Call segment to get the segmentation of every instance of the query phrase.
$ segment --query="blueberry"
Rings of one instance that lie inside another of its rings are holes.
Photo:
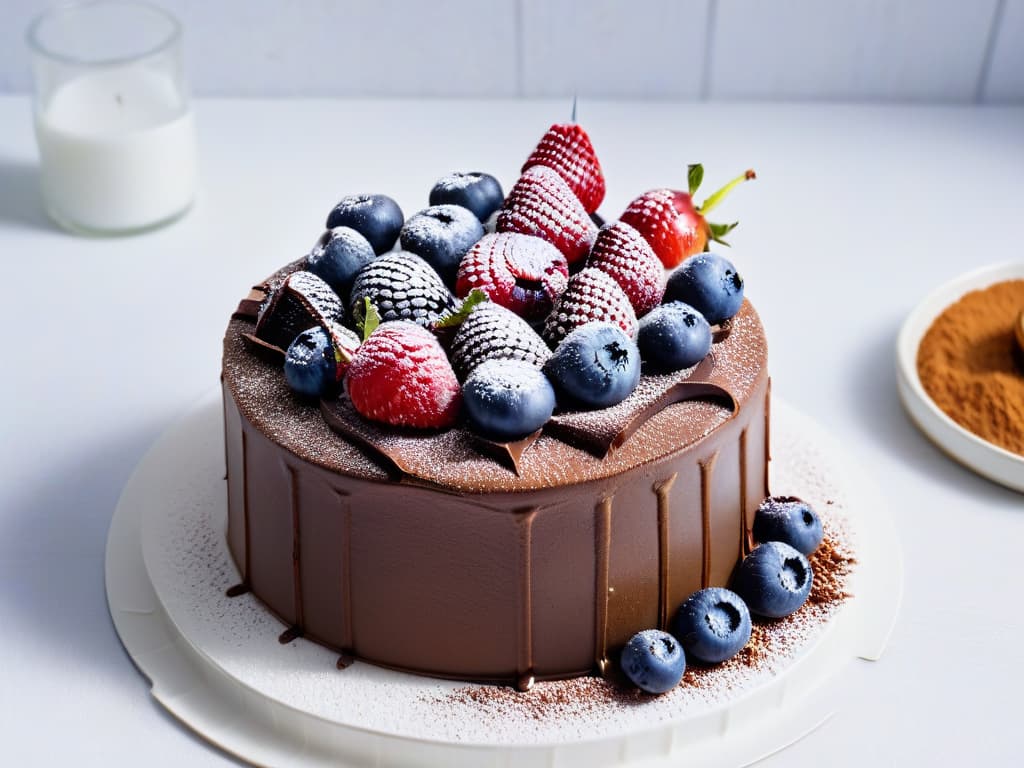
[[[572,400],[592,408],[601,408],[614,405],[625,399],[636,388],[640,375],[640,355],[637,346],[618,326],[607,323],[592,322],[575,329],[562,340],[546,364],[544,369],[560,391]]]
[[[723,257],[713,253],[700,253],[688,258],[669,276],[664,297],[664,302],[679,301],[687,303],[703,314],[708,323],[714,325],[730,318],[739,310],[743,300],[743,280],[732,263]]]
[[[637,343],[644,365],[655,371],[667,372],[681,370],[695,365],[706,356],[710,349],[712,341],[710,325],[700,313],[689,305],[679,301],[675,301],[654,308],[639,320]]]
[[[789,615],[801,607],[808,597],[813,579],[811,567],[806,557],[788,544],[773,541],[760,544],[741,562],[734,577],[733,588],[747,604],[753,614],[773,618],[779,618]]]
[[[639,688],[649,693],[656,694],[665,693],[678,685],[687,666],[683,648],[673,636],[663,631],[651,629],[642,631],[633,636],[623,649],[620,659],[621,668],[627,677]]]
[[[522,360],[490,359],[476,366],[463,384],[463,402],[473,426],[484,436],[499,440],[514,440],[530,434],[541,428],[551,416],[555,405],[555,393],[546,376],[531,363]]]
[[[673,623],[672,632],[682,645],[687,656],[709,664],[722,662],[732,657],[746,645],[751,635],[751,618],[747,606],[737,594],[727,589],[715,587],[703,589],[691,595],[679,608]]]
[[[367,263],[375,258],[375,252],[365,237],[357,231],[349,227],[336,227],[325,232],[306,258],[306,269],[322,278],[342,299],[347,305],[349,292],[357,272]]]
[[[286,380],[291,389],[297,393],[309,397],[319,397],[326,393],[335,383],[337,366],[333,346],[327,333],[322,327],[317,326],[301,332],[288,347],[285,358],[284,371]]]
[[[484,234],[483,226],[474,214],[468,209],[458,205],[436,205],[421,211],[409,219],[401,229],[400,239],[403,250],[417,254],[433,267],[447,285],[453,285],[458,267],[464,255]]]
[[[752,531],[754,538],[759,542],[779,541],[787,544],[805,555],[810,555],[818,547],[823,537],[823,528],[820,520],[809,504],[795,497],[769,497],[762,502],[755,515]]]
[[[328,229],[344,226],[354,229],[365,237],[378,255],[391,249],[397,239],[404,221],[404,216],[396,201],[384,195],[351,195],[344,198],[332,209],[327,218],[326,225]]]
[[[455,172],[440,179],[431,190],[428,200],[431,206],[450,204],[462,206],[472,211],[480,222],[486,222],[489,217],[503,205],[504,194],[500,184],[494,176],[479,171],[474,172]]]

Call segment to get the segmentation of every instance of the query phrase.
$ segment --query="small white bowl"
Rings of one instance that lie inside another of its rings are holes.
[[[1014,490],[1024,493],[1024,457],[988,442],[957,424],[939,408],[924,390],[917,372],[917,353],[922,338],[940,313],[968,292],[1008,280],[1024,278],[1024,262],[1012,262],[982,268],[959,277],[937,289],[925,299],[908,315],[900,331],[897,343],[897,377],[900,396],[906,410],[921,431],[949,456],[981,475]]]

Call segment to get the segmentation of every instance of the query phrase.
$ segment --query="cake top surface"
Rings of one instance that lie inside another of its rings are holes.
[[[644,376],[631,397],[613,408],[556,416],[534,440],[507,447],[521,453],[514,465],[506,454],[506,447],[483,441],[461,425],[439,432],[415,432],[377,426],[359,416],[342,397],[322,402],[323,412],[291,393],[278,366],[258,356],[248,347],[244,335],[252,332],[252,321],[237,316],[231,321],[224,340],[223,377],[241,412],[257,429],[302,459],[344,475],[371,480],[421,483],[460,493],[514,493],[606,479],[687,448],[729,421],[735,409],[720,396],[708,395],[679,402],[678,383],[700,379],[728,393],[737,409],[745,404],[766,375],[766,340],[760,320],[750,301],[745,301],[724,338],[712,345],[711,362],[672,374]],[[610,445],[603,455],[600,446],[615,442],[620,437],[621,445]]]

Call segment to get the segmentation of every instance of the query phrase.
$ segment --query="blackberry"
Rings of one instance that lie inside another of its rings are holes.
[[[523,361],[541,369],[551,353],[544,341],[526,321],[506,308],[492,302],[486,302],[477,307],[459,327],[452,343],[450,356],[456,373],[461,382],[479,365],[487,360],[498,359]]]
[[[386,254],[370,262],[359,271],[352,286],[350,304],[352,315],[358,321],[362,320],[365,308],[365,299],[369,298],[378,311],[382,321],[409,320],[427,328],[445,313],[454,309],[456,301],[437,273],[420,257],[407,252],[399,251]]]

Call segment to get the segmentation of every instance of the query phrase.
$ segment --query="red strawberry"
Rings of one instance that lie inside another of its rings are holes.
[[[573,330],[587,323],[598,321],[617,325],[631,338],[637,334],[637,319],[628,297],[612,277],[597,269],[587,267],[571,277],[566,291],[560,296],[546,322],[542,336],[553,348]]]
[[[503,209],[497,216],[497,232],[515,232],[541,237],[554,245],[566,258],[570,264],[585,258],[596,235],[597,229],[580,202],[561,176],[555,171],[545,166],[538,165],[526,170],[510,191]]]
[[[576,123],[564,123],[551,126],[523,165],[521,172],[538,165],[549,167],[557,172],[567,183],[589,214],[595,212],[605,196],[606,189],[603,172],[589,137],[584,129]]]
[[[710,240],[728,245],[722,238],[739,223],[715,224],[707,222],[704,216],[714,207],[737,185],[756,176],[751,169],[731,181],[708,198],[699,206],[695,206],[692,197],[698,189],[703,176],[703,166],[693,164],[689,169],[689,192],[667,189],[652,190],[633,200],[620,219],[636,228],[647,240],[665,267],[671,269],[677,266],[688,257],[705,250]]]
[[[461,393],[458,381],[441,345],[429,330],[408,321],[392,321],[381,324],[357,349],[348,368],[346,379],[348,393],[355,408],[364,418],[396,426],[427,428],[445,428],[455,423],[461,401]]]
[[[456,293],[461,298],[467,296],[472,289],[479,288],[494,302],[529,320],[541,320],[550,312],[554,301],[565,289],[568,279],[568,267],[565,257],[550,243],[537,237],[515,233],[487,234],[469,250],[460,263],[456,283]]]
[[[599,233],[587,261],[587,266],[597,268],[615,279],[629,299],[638,317],[643,315],[662,302],[666,283],[665,270],[649,244],[636,229],[621,221],[604,226]]]

